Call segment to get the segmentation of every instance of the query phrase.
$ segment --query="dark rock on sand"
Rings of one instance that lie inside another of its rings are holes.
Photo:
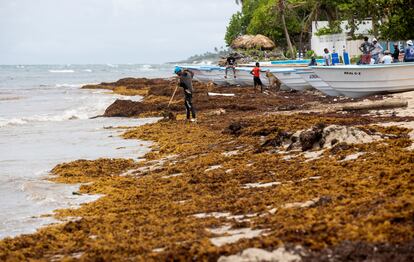
[[[323,131],[325,126],[324,124],[319,124],[315,126],[310,130],[305,131],[300,134],[299,138],[300,144],[301,142],[302,151],[310,150],[314,147],[315,143],[318,143],[321,148],[325,142],[322,139],[323,135]]]
[[[282,145],[285,141],[290,139],[292,135],[292,134],[286,132],[281,130],[279,130],[275,136],[265,141],[261,146],[262,147],[278,147]]]
[[[342,151],[347,150],[351,148],[352,148],[352,146],[346,143],[342,142],[343,143],[335,143],[335,144],[330,151],[330,153],[334,155],[337,154]],[[335,140],[337,141],[336,138]]]
[[[226,130],[224,130],[224,133],[227,133],[232,135],[236,135],[236,136],[240,135],[244,126],[243,123],[239,122],[234,122],[230,124]]]
[[[139,115],[139,114],[147,111],[147,109],[146,105],[140,102],[136,102],[129,100],[121,100],[117,99],[116,101],[107,108],[104,114],[105,117],[128,117],[135,116]]]

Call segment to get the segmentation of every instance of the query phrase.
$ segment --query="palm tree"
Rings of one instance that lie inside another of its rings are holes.
[[[280,13],[285,36],[290,53],[292,59],[295,56],[293,46],[290,37],[287,27],[285,16],[286,2],[285,0],[279,0],[278,9],[278,10]]]

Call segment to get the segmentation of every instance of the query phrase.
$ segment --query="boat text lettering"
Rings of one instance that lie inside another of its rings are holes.
[[[314,74],[310,75],[309,74],[309,79],[319,79],[318,75]]]
[[[345,75],[361,75],[361,72],[344,72]]]

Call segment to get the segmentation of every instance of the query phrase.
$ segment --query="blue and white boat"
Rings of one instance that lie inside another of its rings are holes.
[[[208,82],[212,82],[217,85],[221,86],[232,85],[249,86],[253,86],[253,77],[250,73],[253,68],[241,67],[236,67],[236,77],[234,77],[233,70],[229,68],[227,78],[225,76],[225,67],[215,66],[202,66],[188,65],[180,67],[191,70],[194,74],[194,79],[198,81],[206,83]],[[269,85],[268,84],[268,80],[262,76],[262,81],[265,86]]]
[[[396,64],[382,65],[348,65],[344,66],[340,65],[334,66],[314,66],[312,68],[317,75],[331,87],[343,95],[354,98],[358,98],[371,95],[383,93],[394,93],[414,90],[414,63],[394,63]]]
[[[211,71],[216,68],[221,68],[217,66],[205,66],[187,65],[185,66],[179,66],[182,68],[191,70],[194,74],[194,79],[201,82],[212,82],[215,77],[215,74]]]
[[[237,76],[234,80],[236,81],[237,85],[244,86],[253,86],[254,82],[253,81],[253,75],[251,74],[252,68],[250,67],[236,67],[236,76]],[[269,86],[269,81],[267,77],[265,76],[265,72],[262,70],[260,78],[264,86]]]
[[[302,66],[306,66],[312,61],[309,59],[297,59],[295,60],[286,60],[266,61],[259,62],[260,66],[263,67],[280,67],[287,66],[291,67]],[[250,62],[252,63],[244,64],[240,64],[240,66],[250,67],[254,67],[256,62]],[[324,62],[324,60],[322,59],[318,59],[315,61],[319,64],[323,64]]]

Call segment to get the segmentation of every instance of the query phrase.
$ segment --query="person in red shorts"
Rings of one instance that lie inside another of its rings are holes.
[[[255,91],[257,86],[261,86],[260,87],[261,92],[263,92],[263,85],[260,78],[260,65],[257,61],[256,64],[256,65],[250,73],[251,74],[253,75],[254,87]]]

